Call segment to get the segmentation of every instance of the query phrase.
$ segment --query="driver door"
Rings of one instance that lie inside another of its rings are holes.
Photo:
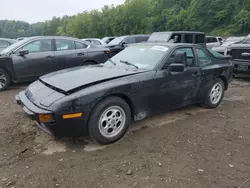
[[[52,39],[40,39],[29,42],[19,49],[13,54],[12,55],[12,59],[15,72],[18,79],[19,80],[34,80],[43,75],[54,71],[57,70],[56,65],[55,55],[52,44]],[[24,50],[28,50],[30,52],[26,55],[22,56],[18,52]]]
[[[201,76],[200,71],[197,67],[195,62],[195,58],[193,48],[187,47],[183,47],[175,50],[171,55],[167,61],[163,69],[157,71],[155,78],[156,94],[155,98],[157,99],[158,103],[157,107],[158,107],[157,111],[164,111],[182,107],[187,105],[193,102],[197,95],[199,87],[201,83]],[[182,72],[171,72],[168,70],[168,66],[173,63],[175,63],[174,58],[177,51],[182,51],[186,52],[187,56],[187,62],[185,66],[185,70]]]

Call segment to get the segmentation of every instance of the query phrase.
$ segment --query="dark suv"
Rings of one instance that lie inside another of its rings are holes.
[[[154,32],[150,37],[148,40],[148,42],[158,42],[175,43],[191,43],[195,44],[206,45],[206,40],[205,33],[201,32],[189,31],[171,31],[167,32]]]
[[[109,47],[112,55],[113,56],[123,50],[128,44],[132,44],[136,43],[145,42],[149,39],[150,35],[128,35],[126,36],[121,36],[116,38],[109,43],[106,47]]]

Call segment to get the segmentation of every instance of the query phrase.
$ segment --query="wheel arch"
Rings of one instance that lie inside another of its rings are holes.
[[[114,93],[107,95],[102,98],[96,102],[92,109],[91,108],[90,114],[91,114],[96,106],[106,99],[112,97],[117,97],[122,99],[129,105],[131,113],[131,117],[133,121],[134,119],[135,107],[132,101],[126,94],[120,93]]]
[[[225,76],[221,75],[221,76],[216,77],[220,79],[223,81],[225,88],[226,91],[228,88],[228,81]]]
[[[120,93],[114,93],[109,95],[108,95],[104,97],[101,101],[107,99],[105,98],[113,97],[117,97],[122,99],[129,105],[131,112],[131,117],[133,121],[134,117],[134,113],[135,111],[134,104],[132,102],[132,101],[126,94]]]
[[[97,64],[99,63],[94,60],[86,60],[81,64],[84,65],[87,63],[87,62],[95,64]]]
[[[0,66],[0,69],[3,69],[5,72],[6,70],[6,72],[9,76],[12,81],[13,75],[11,73],[11,71],[7,68],[3,66]]]

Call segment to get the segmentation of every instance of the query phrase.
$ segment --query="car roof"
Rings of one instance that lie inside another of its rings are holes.
[[[173,48],[181,46],[190,47],[200,47],[202,46],[198,44],[184,43],[162,43],[150,42],[147,42],[143,43],[137,43],[129,45],[130,46],[160,46]]]
[[[29,39],[44,39],[48,38],[61,39],[68,39],[81,41],[81,39],[72,37],[64,36],[34,36],[32,37],[26,37]]]
[[[0,40],[5,41],[12,43],[17,42],[17,40],[8,38],[0,38]]]
[[[129,37],[142,36],[150,36],[150,34],[136,34],[132,35],[128,35],[120,36],[121,37]]]
[[[165,31],[161,32],[153,32],[156,33],[182,33],[195,34],[204,34],[204,32],[192,31]]]
[[[101,40],[98,38],[84,38],[81,40]]]
[[[223,38],[219,36],[205,36],[207,37],[211,37],[218,38]]]

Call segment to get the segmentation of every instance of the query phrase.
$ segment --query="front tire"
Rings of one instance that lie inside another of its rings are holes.
[[[203,106],[207,108],[215,108],[219,106],[224,96],[225,88],[224,82],[219,78],[218,78],[216,79],[215,79],[210,90],[207,93],[204,104]]]
[[[0,92],[6,90],[6,89],[10,84],[11,80],[9,75],[5,70],[0,68]]]
[[[127,131],[128,128],[131,123],[131,111],[129,105],[122,99],[118,97],[110,97],[106,99],[105,99],[98,104],[93,110],[90,116],[89,122],[88,125],[90,138],[94,141],[102,145],[105,145],[113,143],[121,139]]]

